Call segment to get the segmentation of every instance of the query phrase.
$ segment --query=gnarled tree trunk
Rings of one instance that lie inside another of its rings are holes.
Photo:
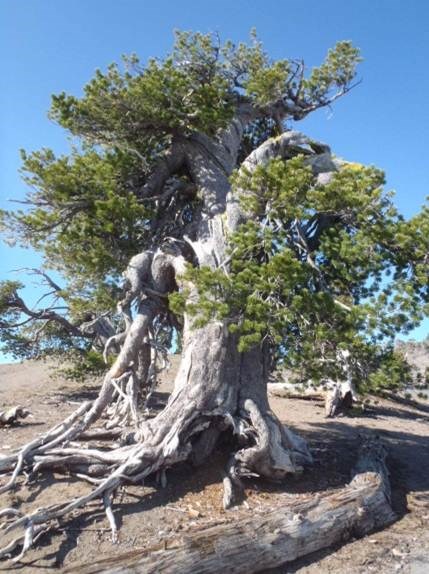
[[[233,432],[236,448],[231,454],[224,481],[224,507],[230,507],[242,476],[257,475],[279,480],[289,473],[299,472],[311,456],[304,441],[283,426],[269,408],[266,389],[270,359],[268,346],[264,343],[245,353],[238,353],[236,336],[230,333],[226,323],[213,320],[203,327],[195,328],[191,317],[184,316],[182,363],[176,378],[174,390],[164,410],[151,420],[145,420],[138,411],[139,377],[147,380],[150,369],[148,350],[153,343],[151,335],[156,318],[169,312],[166,295],[181,286],[186,262],[215,269],[227,266],[226,250],[228,237],[246,218],[236,197],[231,195],[229,177],[236,164],[241,137],[247,120],[245,113],[236,118],[228,130],[216,139],[198,134],[173,144],[172,149],[141,193],[153,194],[159,191],[176,171],[184,166],[203,201],[203,208],[191,225],[188,236],[165,243],[134,257],[125,273],[128,289],[120,308],[126,318],[124,332],[111,341],[121,347],[113,366],[109,369],[96,400],[83,405],[64,422],[11,455],[0,458],[0,471],[13,471],[10,479],[0,488],[0,492],[14,487],[21,471],[38,472],[46,469],[71,472],[94,484],[92,492],[79,498],[25,514],[15,509],[6,509],[2,515],[12,519],[5,530],[7,534],[19,528],[24,528],[24,534],[9,540],[0,552],[0,557],[7,556],[20,547],[22,555],[44,531],[55,526],[56,520],[96,498],[102,499],[115,539],[118,532],[111,506],[116,489],[126,481],[137,482],[156,472],[162,473],[177,462],[190,458],[201,464],[213,449],[221,432]],[[248,156],[242,167],[251,170],[275,157],[288,158],[302,151],[317,174],[335,169],[327,147],[319,144],[313,148],[310,140],[295,132],[286,132],[280,136],[268,140]],[[132,427],[122,445],[108,452],[97,449],[82,449],[74,443],[113,406],[113,421]],[[192,297],[199,298],[194,285],[187,285]],[[131,305],[137,303],[137,312],[132,316]]]

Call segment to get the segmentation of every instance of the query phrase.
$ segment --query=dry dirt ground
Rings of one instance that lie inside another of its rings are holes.
[[[340,487],[349,481],[361,434],[371,432],[379,434],[388,449],[394,507],[399,519],[388,528],[359,540],[352,540],[338,548],[330,548],[270,572],[277,574],[296,572],[301,574],[340,573],[429,573],[429,403],[423,403],[417,408],[382,400],[370,406],[365,412],[333,420],[325,420],[323,405],[319,402],[271,397],[272,408],[282,420],[308,440],[315,458],[315,465],[300,477],[291,478],[280,486],[260,481],[248,481],[245,502],[237,509],[225,512],[221,508],[222,491],[221,478],[225,459],[220,449],[207,466],[196,469],[186,464],[169,471],[167,488],[161,489],[154,482],[126,488],[115,500],[115,512],[121,527],[119,544],[112,545],[106,519],[98,502],[62,522],[56,532],[46,535],[37,549],[30,551],[20,564],[0,563],[0,571],[44,574],[48,570],[58,571],[76,564],[83,564],[136,549],[143,549],[170,535],[212,524],[233,521],[241,516],[263,512],[269,507],[287,505],[289,497]],[[0,409],[19,404],[31,410],[33,418],[24,420],[18,427],[0,429],[0,451],[5,453],[61,420],[82,401],[95,397],[98,383],[78,384],[51,378],[47,365],[30,363],[0,366]],[[15,505],[24,508],[33,508],[80,495],[89,487],[82,483],[58,476],[49,476],[0,498],[0,507]],[[174,357],[173,366],[162,382],[152,403],[154,412],[165,404],[177,362]]]

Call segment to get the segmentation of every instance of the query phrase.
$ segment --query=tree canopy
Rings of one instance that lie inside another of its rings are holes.
[[[383,191],[384,177],[382,171],[332,157],[328,147],[308,139],[287,157],[275,158],[253,170],[249,157],[264,142],[280,136],[289,124],[332,102],[352,89],[360,53],[349,41],[338,42],[319,67],[307,70],[302,60],[271,60],[253,31],[249,44],[220,43],[218,36],[178,31],[172,53],[163,59],[152,59],[143,65],[135,55],[124,57],[121,65],[113,64],[104,73],[98,69],[80,97],[61,94],[53,96],[50,117],[73,137],[70,154],[58,157],[50,148],[23,154],[22,173],[30,188],[22,209],[2,214],[2,226],[13,240],[42,252],[44,259],[44,281],[48,283],[53,303],[28,312],[14,282],[3,283],[1,297],[3,348],[21,358],[65,351],[90,358],[88,365],[101,366],[96,345],[97,329],[87,327],[108,316],[111,335],[121,322],[114,309],[121,296],[121,275],[133,255],[172,241],[192,242],[197,223],[216,207],[203,200],[180,144],[204,135],[216,140],[238,114],[247,119],[231,181],[233,194],[248,217],[228,239],[228,263],[216,269],[189,262],[188,276],[199,286],[199,301],[186,301],[186,287],[170,295],[170,312],[165,317],[165,341],[170,341],[174,330],[180,332],[180,315],[186,307],[200,324],[214,317],[226,319],[240,335],[239,347],[243,351],[262,341],[270,341],[274,356],[315,379],[335,374],[338,348],[353,349],[356,368],[361,379],[369,363],[378,364],[396,333],[413,329],[427,312],[428,207],[408,222],[395,210],[391,194]],[[63,286],[49,284],[48,270],[61,273]],[[312,153],[319,154],[320,167],[312,163]]]

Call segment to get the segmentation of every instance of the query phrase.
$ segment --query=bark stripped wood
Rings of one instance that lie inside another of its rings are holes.
[[[0,426],[7,426],[19,423],[19,419],[24,419],[29,416],[32,416],[29,410],[22,407],[18,405],[19,406],[12,407],[4,411],[0,411]]]
[[[367,440],[362,445],[351,482],[343,488],[326,493],[319,493],[304,500],[287,501],[285,505],[229,523],[188,532],[180,537],[167,539],[160,542],[159,546],[142,551],[134,551],[87,566],[82,565],[68,569],[66,573],[94,574],[98,573],[113,574],[149,573],[179,574],[191,572],[201,574],[213,574],[221,572],[254,573],[283,565],[316,551],[348,540],[354,537],[361,537],[394,521],[395,515],[390,504],[390,489],[387,469],[385,464],[386,452],[379,440]]]
[[[326,417],[334,417],[341,413],[346,413],[350,410],[357,399],[354,387],[350,381],[345,381],[332,384],[328,389],[325,396],[325,411]]]
[[[320,402],[325,400],[325,395],[321,393],[314,392],[304,393],[296,393],[290,392],[284,389],[274,389],[269,391],[269,395],[294,400],[299,400]]]
[[[284,398],[301,400],[320,401],[325,401],[325,392],[318,390],[314,387],[308,387],[302,388],[299,386],[293,384],[273,382],[268,384],[268,395]]]
[[[345,414],[357,403],[358,398],[355,386],[353,380],[350,362],[350,352],[346,350],[339,350],[337,353],[337,363],[341,366],[342,376],[342,380],[333,380],[329,379],[325,381],[324,386],[326,390],[325,401],[325,413],[326,417],[334,417],[340,414]]]

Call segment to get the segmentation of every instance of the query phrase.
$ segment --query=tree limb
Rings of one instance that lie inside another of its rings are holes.
[[[137,191],[137,196],[143,199],[149,198],[161,192],[162,189],[167,180],[176,172],[177,172],[184,162],[185,158],[183,147],[179,143],[175,142],[163,155],[156,165],[152,172],[143,186]]]

